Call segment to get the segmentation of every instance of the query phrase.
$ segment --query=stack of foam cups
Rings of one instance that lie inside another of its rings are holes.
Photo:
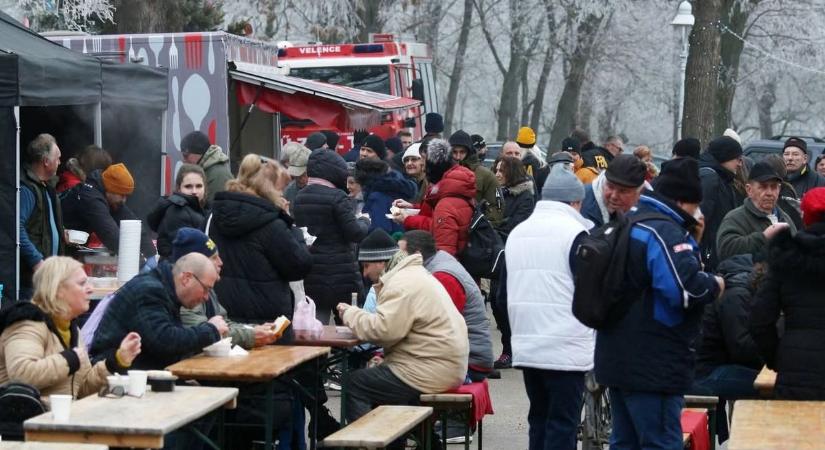
[[[126,283],[139,272],[140,247],[141,239],[141,220],[121,220],[120,224],[120,228],[117,277],[120,284]]]

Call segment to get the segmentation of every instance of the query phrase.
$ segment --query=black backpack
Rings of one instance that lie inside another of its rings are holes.
[[[624,297],[621,287],[624,276],[629,247],[630,233],[633,224],[652,219],[669,219],[662,214],[656,213],[643,213],[628,217],[620,214],[606,224],[596,229],[582,239],[575,255],[574,293],[572,307],[573,314],[583,324],[595,330],[610,324],[610,312]]]
[[[24,433],[23,428],[23,422],[30,418],[46,412],[45,405],[42,403],[39,390],[28,384],[19,382],[11,381],[0,386],[0,433],[4,440],[23,440]]]
[[[476,204],[468,232],[468,241],[466,247],[460,254],[458,259],[471,276],[492,279],[497,278],[499,261],[504,250],[504,244],[502,238],[489,221],[484,214],[488,202],[484,201]]]

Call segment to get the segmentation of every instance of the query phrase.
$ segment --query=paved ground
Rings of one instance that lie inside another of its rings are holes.
[[[498,380],[489,380],[495,415],[487,416],[484,422],[483,446],[486,450],[528,450],[528,429],[527,420],[528,402],[524,388],[521,371],[515,369],[501,370],[502,378]],[[488,315],[493,325],[494,354],[497,358],[501,349],[500,336],[488,307]],[[338,393],[330,391],[329,408],[337,418],[340,408]],[[463,445],[449,445],[449,450],[463,450]],[[727,448],[726,443],[716,448],[722,450]],[[474,440],[471,449],[476,449]]]

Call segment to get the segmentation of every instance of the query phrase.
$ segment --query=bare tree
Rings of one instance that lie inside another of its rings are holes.
[[[720,31],[717,24],[722,14],[722,0],[708,0],[694,3],[695,24],[690,35],[690,47],[687,64],[685,80],[685,100],[683,118],[682,136],[697,137],[702,142],[709,142],[714,135],[714,119],[716,107],[716,100],[721,59],[720,54]]]
[[[568,69],[564,77],[564,86],[561,93],[556,110],[556,117],[550,135],[550,143],[559,142],[568,135],[575,125],[575,119],[579,104],[580,96],[585,79],[586,71],[596,44],[598,31],[610,13],[603,10],[594,10],[586,14],[581,20],[577,20],[580,12],[575,5],[569,5],[566,9],[568,19],[577,24],[575,28],[575,45],[572,52],[566,57]]]
[[[445,122],[445,133],[449,135],[452,131],[453,119],[454,114],[463,73],[467,47],[473,15],[473,0],[464,0],[464,9],[462,22],[458,40],[458,45],[452,70],[449,79],[449,86],[444,114]]]

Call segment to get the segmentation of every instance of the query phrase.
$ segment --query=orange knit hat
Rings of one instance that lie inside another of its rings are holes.
[[[134,190],[134,179],[124,164],[120,163],[109,166],[102,174],[103,184],[106,192],[114,194],[124,195],[126,196],[131,195]]]

